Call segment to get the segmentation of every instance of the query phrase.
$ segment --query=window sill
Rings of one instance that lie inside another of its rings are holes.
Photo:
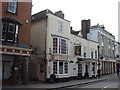
[[[58,54],[54,53],[53,55],[57,55],[66,56],[70,56],[67,54]]]
[[[7,10],[7,13],[12,13],[10,14],[19,15],[17,13],[13,13],[13,12]]]
[[[61,75],[66,75],[66,76],[70,74],[54,74],[56,75],[63,76]]]

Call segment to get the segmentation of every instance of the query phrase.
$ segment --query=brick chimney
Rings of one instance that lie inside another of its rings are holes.
[[[55,11],[55,15],[63,19],[64,19],[64,12],[63,14],[61,10],[56,12]]]
[[[83,38],[87,39],[87,33],[89,33],[89,29],[91,22],[90,24],[90,19],[86,20],[82,20],[81,23],[81,30],[82,28],[81,32],[83,36]]]

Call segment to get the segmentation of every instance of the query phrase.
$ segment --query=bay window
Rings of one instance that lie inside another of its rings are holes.
[[[19,25],[14,23],[8,22],[3,22],[2,35],[2,41],[14,42],[17,43],[18,41],[18,33]]]
[[[68,55],[68,40],[60,37],[53,37],[53,53],[56,54],[61,54]]]

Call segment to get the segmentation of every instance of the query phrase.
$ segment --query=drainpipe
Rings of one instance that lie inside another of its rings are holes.
[[[97,49],[98,47],[98,70],[100,70],[100,59],[99,56],[100,58],[100,53],[99,52],[100,46],[98,44]]]
[[[46,53],[47,43],[47,20],[48,16],[46,16],[46,29],[45,36],[46,34],[45,39],[45,62],[44,60],[45,64],[45,69],[44,72],[45,70],[44,77],[44,81],[46,81],[47,71],[47,57]]]

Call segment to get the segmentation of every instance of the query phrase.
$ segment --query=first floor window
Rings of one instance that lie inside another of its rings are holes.
[[[93,51],[91,51],[91,58],[93,58]]]
[[[57,61],[53,62],[53,74],[68,74],[68,62],[60,61]]]
[[[68,40],[63,38],[57,37],[53,37],[53,53],[56,54],[61,54],[68,55]]]
[[[14,23],[8,22],[3,22],[2,35],[2,41],[6,41],[13,42],[17,43],[18,41],[18,33],[19,25]]]
[[[97,51],[95,51],[95,58],[97,58]]]
[[[17,9],[17,0],[9,0],[8,5],[8,11],[12,13],[16,13]]]

